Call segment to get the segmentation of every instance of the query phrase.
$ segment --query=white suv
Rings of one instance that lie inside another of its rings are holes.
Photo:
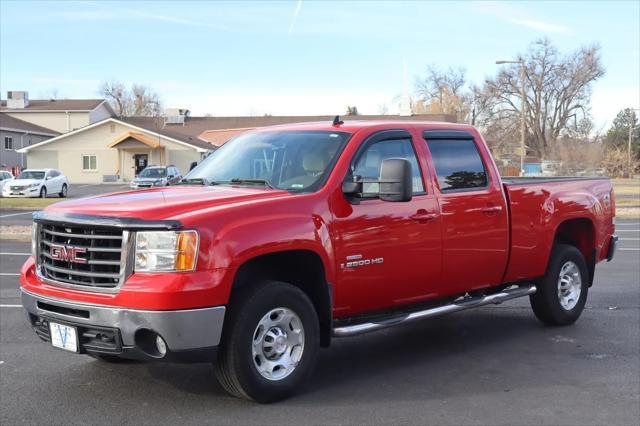
[[[44,198],[52,194],[56,194],[63,198],[67,196],[68,186],[68,180],[59,170],[51,169],[27,169],[22,171],[18,177],[12,180],[2,187],[2,193],[3,197],[37,197]]]

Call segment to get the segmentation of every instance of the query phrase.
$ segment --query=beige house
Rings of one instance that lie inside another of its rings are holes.
[[[188,171],[192,162],[201,160],[213,147],[209,144],[185,134],[184,126],[180,124],[165,124],[159,128],[147,128],[138,126],[124,120],[108,118],[101,121],[24,148],[18,151],[25,153],[30,168],[56,168],[62,171],[72,183],[128,182],[147,165],[174,165],[184,174]]]
[[[116,115],[105,99],[57,99],[29,100],[27,91],[8,91],[6,100],[0,101],[0,112],[20,120],[60,133],[67,133]]]

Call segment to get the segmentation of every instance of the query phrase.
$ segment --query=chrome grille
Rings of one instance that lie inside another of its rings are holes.
[[[95,227],[63,223],[48,223],[38,223],[36,251],[38,271],[41,277],[53,284],[86,289],[94,291],[116,291],[128,276],[132,267],[132,263],[128,256],[132,254],[131,245],[133,240],[132,235],[129,231],[111,227]]]

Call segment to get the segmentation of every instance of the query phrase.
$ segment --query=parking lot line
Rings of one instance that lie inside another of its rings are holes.
[[[14,213],[10,214],[0,215],[0,218],[5,218],[15,216],[31,214],[33,213],[32,211],[28,211],[26,212]]]
[[[635,241],[640,240],[640,238],[622,238],[619,240],[624,241]]]
[[[19,273],[0,273],[0,276],[19,276]]]
[[[640,251],[640,248],[620,248],[617,250],[626,251]]]
[[[640,232],[640,229],[620,229],[615,231],[617,232],[615,233],[620,232]]]
[[[0,308],[18,308],[22,307],[22,305],[8,304],[0,304]]]

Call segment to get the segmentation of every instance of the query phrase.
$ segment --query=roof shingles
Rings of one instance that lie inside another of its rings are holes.
[[[34,133],[37,133],[54,136],[61,134],[54,130],[50,129],[27,122],[11,116],[5,113],[0,113],[0,128],[10,130],[15,130]]]

